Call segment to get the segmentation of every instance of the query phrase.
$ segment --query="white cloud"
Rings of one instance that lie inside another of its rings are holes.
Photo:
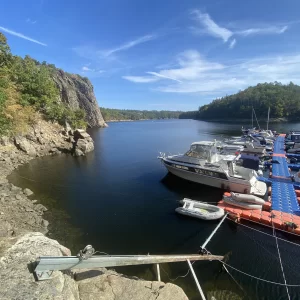
[[[159,78],[158,77],[144,76],[122,76],[122,78],[135,83],[149,83],[154,82],[159,80]]]
[[[223,39],[224,42],[227,42],[229,38],[233,35],[233,32],[226,28],[220,26],[214,22],[211,18],[209,14],[204,13],[204,14],[199,10],[193,10],[192,13],[205,29],[206,33],[219,38]]]
[[[47,44],[41,42],[37,40],[36,40],[24,35],[21,33],[16,32],[7,28],[3,27],[0,26],[0,30],[2,30],[4,32],[20,38],[27,40],[32,42],[43,46],[47,46]]]
[[[104,70],[96,69],[89,68],[87,64],[86,66],[83,66],[82,69],[83,72],[89,72],[98,73],[100,74],[105,72]]]
[[[138,81],[131,80],[131,81],[140,83],[141,82],[151,82],[160,80],[167,79],[181,83],[183,81],[192,80],[196,79],[200,77],[208,71],[219,70],[225,67],[221,64],[217,63],[213,63],[205,60],[200,54],[200,53],[194,50],[187,50],[177,56],[177,67],[169,69],[163,69],[158,72],[146,72],[154,76],[151,77],[147,76],[137,76]],[[129,76],[132,77],[136,76]]]
[[[233,49],[235,47],[236,43],[236,39],[234,39],[230,42],[229,47],[229,49]]]
[[[216,62],[208,61],[195,50],[190,50],[182,53],[177,57],[177,68],[172,68],[161,70],[158,72],[146,72],[154,77],[144,76],[128,76],[124,76],[125,79],[138,83],[142,82],[144,83],[157,81],[158,85],[155,90],[168,93],[198,93],[202,95],[210,95],[213,97],[222,96],[228,93],[233,93],[250,85],[254,85],[258,83],[280,81],[278,82],[287,83],[291,81],[300,84],[300,54],[277,56],[263,57],[250,60],[245,60],[239,63],[223,64]],[[170,82],[162,79],[172,79],[173,83]],[[174,82],[176,80],[181,82]]]
[[[86,66],[83,66],[82,69],[82,71],[93,71],[93,70]]]
[[[125,43],[115,48],[105,51],[103,51],[103,55],[105,56],[109,56],[117,52],[123,51],[129,49],[138,45],[152,40],[156,38],[156,36],[154,35],[146,35]]]
[[[202,26],[191,26],[190,29],[193,33],[200,34],[207,34],[213,36],[217,38],[221,38],[225,43],[233,36],[240,36],[247,37],[253,35],[281,34],[283,34],[289,27],[286,25],[263,25],[265,26],[246,28],[242,29],[236,26],[231,29],[219,26],[207,13],[203,13],[199,10],[193,10],[191,13],[194,17],[197,22]],[[232,49],[236,43],[236,38],[230,42],[229,49]]]
[[[37,21],[36,20],[32,20],[29,18],[27,18],[26,21],[28,23],[33,24],[33,25],[37,23]]]
[[[160,78],[168,79],[173,80],[178,82],[182,82],[180,80],[166,76],[162,74],[155,72],[145,72],[148,74],[156,76]]]
[[[268,27],[258,28],[251,28],[243,30],[239,30],[235,32],[235,34],[245,36],[253,35],[266,34],[281,34],[285,32],[288,28],[288,26],[266,26]]]

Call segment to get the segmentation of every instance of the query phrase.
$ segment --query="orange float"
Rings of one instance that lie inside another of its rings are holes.
[[[245,219],[249,219],[247,220],[251,219],[252,211],[250,210],[242,210],[241,217]]]
[[[271,211],[271,203],[269,202],[265,202],[264,206],[263,204],[263,210],[265,211],[269,211],[267,212]]]

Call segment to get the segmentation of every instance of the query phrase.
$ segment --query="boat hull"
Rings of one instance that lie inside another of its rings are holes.
[[[169,172],[173,174],[174,175],[189,181],[195,182],[201,184],[210,186],[222,189],[236,192],[241,193],[249,193],[251,188],[250,184],[249,183],[245,181],[245,183],[239,182],[233,182],[226,179],[217,178],[187,171],[186,171],[182,169],[178,169],[174,167],[167,164],[165,164],[165,166]]]
[[[234,200],[230,197],[223,197],[223,201],[226,203],[231,205],[237,207],[244,209],[253,210],[262,210],[262,205],[245,202],[242,202]]]
[[[181,201],[180,202],[185,206],[176,208],[175,211],[180,214],[187,216],[204,220],[216,220],[221,218],[224,216],[225,212],[222,208],[209,204],[200,202],[185,198]]]

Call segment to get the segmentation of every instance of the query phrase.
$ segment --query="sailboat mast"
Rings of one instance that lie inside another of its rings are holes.
[[[252,129],[253,127],[253,105],[252,107]]]
[[[270,108],[269,106],[268,113],[267,125],[267,129],[268,131],[269,119],[270,112]]]

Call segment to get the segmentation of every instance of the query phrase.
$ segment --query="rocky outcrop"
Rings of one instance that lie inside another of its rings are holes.
[[[57,241],[50,239],[39,233],[29,233],[17,240],[12,246],[8,244],[8,248],[0,259],[0,280],[1,284],[0,295],[0,299],[4,300],[17,299],[28,300],[37,299],[41,300],[45,299],[62,300],[66,299],[71,300],[80,300],[77,284],[72,278],[72,277],[59,271],[53,272],[51,280],[45,281],[35,282],[33,276],[30,272],[29,264],[34,261],[40,256],[61,256],[70,255],[70,251],[66,248],[60,245]]]
[[[76,156],[82,156],[94,150],[94,144],[92,139],[86,131],[81,129],[72,130],[67,124],[65,129],[60,124],[47,122],[43,120],[39,120],[36,124],[32,126],[31,130],[24,135],[11,138],[3,137],[0,141],[0,160],[5,161],[7,165],[17,166],[35,157],[63,153],[70,153]]]
[[[111,270],[102,269],[102,270],[87,271],[74,274],[78,285],[80,299],[85,300],[98,300],[102,299],[109,300],[140,300],[144,299],[151,300],[189,300],[181,288],[173,284],[154,281],[146,281],[135,278],[128,277]]]
[[[145,299],[152,300],[186,300],[188,299],[182,289],[175,285],[161,282],[153,282],[130,278],[126,276],[104,268],[97,270],[82,270],[77,273],[54,271],[49,280],[35,282],[33,275],[29,272],[28,265],[33,262],[40,256],[67,256],[71,254],[68,249],[60,245],[57,241],[50,239],[39,233],[30,233],[25,235],[13,243],[9,243],[5,252],[0,259],[0,280],[1,284],[0,295],[0,299],[6,300],[11,299],[16,299],[29,300],[33,299],[62,300],[66,299],[71,300],[141,300]]]
[[[85,154],[94,150],[94,144],[92,139],[88,133],[83,130],[78,129],[76,130],[75,130],[73,135],[74,137],[74,155],[77,156],[84,156]]]
[[[91,83],[88,79],[75,74],[71,74],[58,69],[54,75],[54,80],[58,87],[60,92],[60,97],[61,101],[68,105],[70,108],[75,109],[82,108],[86,113],[86,120],[89,127],[103,127],[107,126],[104,121],[98,104],[94,94],[93,87]]]

